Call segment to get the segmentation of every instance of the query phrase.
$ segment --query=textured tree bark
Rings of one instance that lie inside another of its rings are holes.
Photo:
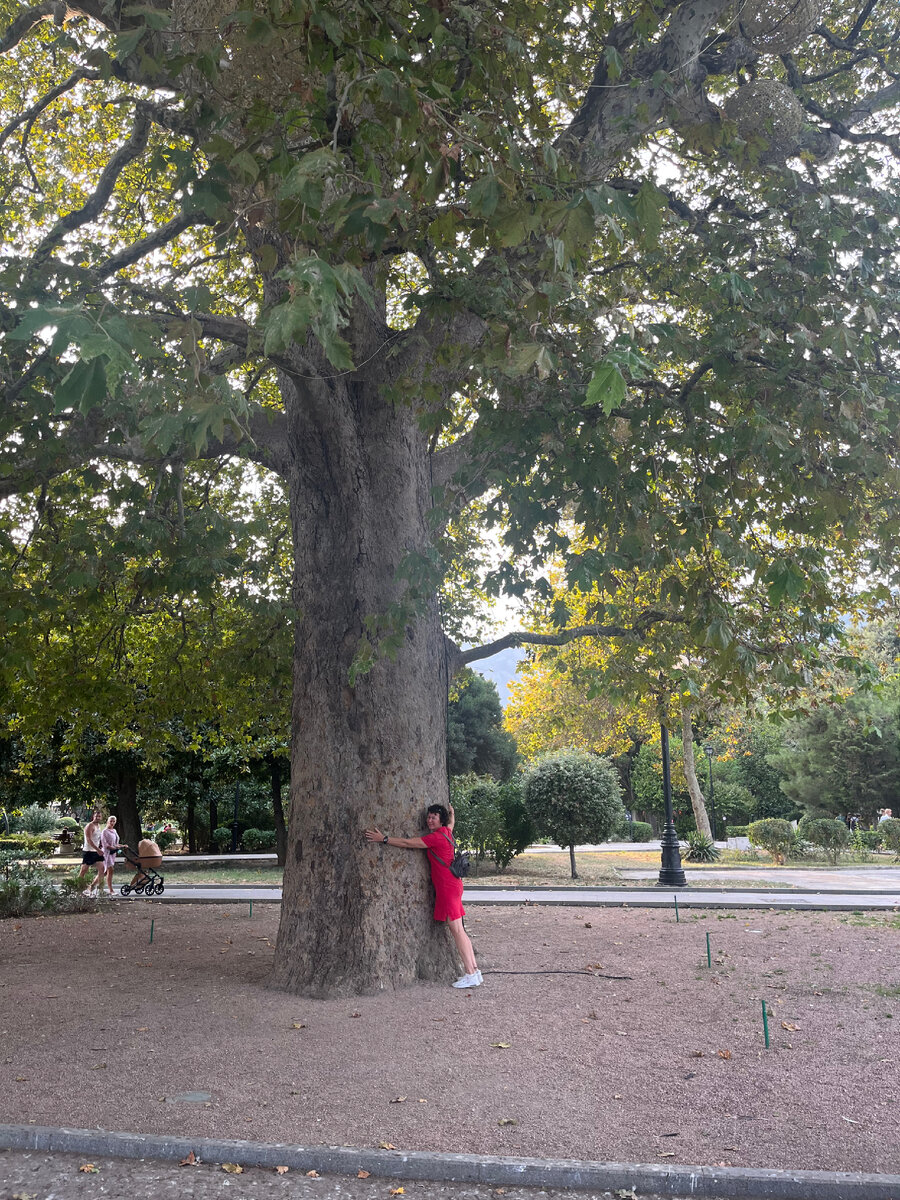
[[[357,383],[338,380],[320,417],[285,386],[292,465],[289,480],[295,560],[296,630],[295,634],[291,811],[281,919],[273,973],[274,986],[305,995],[358,994],[407,986],[418,980],[451,980],[457,964],[446,930],[436,922],[426,853],[385,847],[364,841],[367,826],[398,836],[417,836],[423,831],[426,804],[446,801],[446,659],[436,600],[427,601],[422,612],[401,624],[401,642],[394,656],[380,655],[369,673],[350,685],[350,671],[369,618],[377,620],[404,597],[394,572],[406,554],[427,551],[430,486],[427,448],[412,410],[389,403]]]
[[[278,865],[284,867],[286,861],[287,845],[287,831],[282,800],[283,760],[271,754],[269,758],[270,778],[270,784],[276,835],[276,852]]]
[[[686,705],[682,709],[682,726],[683,760],[685,774],[697,828],[700,833],[711,839],[712,833],[704,797],[696,774],[693,743],[693,730],[690,706]]]
[[[218,807],[215,790],[210,788],[209,793],[209,828],[208,853],[217,853],[217,848],[213,839],[215,830],[218,826]],[[205,782],[202,787],[206,788]]]
[[[133,767],[125,766],[116,769],[113,782],[116,796],[115,813],[117,820],[117,830],[120,841],[136,850],[141,837],[141,822],[137,804],[137,772]]]

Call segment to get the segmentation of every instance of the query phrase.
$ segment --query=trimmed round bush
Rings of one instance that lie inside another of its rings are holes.
[[[726,827],[726,838],[748,837],[748,825],[730,825]]]
[[[834,864],[838,860],[841,850],[846,848],[850,842],[850,834],[844,822],[832,818],[803,816],[797,827],[797,837],[824,851],[827,856]]]
[[[783,864],[786,856],[790,850],[795,838],[795,832],[790,822],[779,818],[768,818],[751,823],[747,828],[747,835],[752,845],[760,847],[770,853],[777,863]]]
[[[652,825],[649,822],[637,821],[630,822],[631,836],[631,840],[636,843],[644,843],[653,841],[654,837]]]
[[[275,848],[276,842],[276,831],[271,829],[247,828],[243,833],[241,843],[244,850],[251,853],[268,851]]]
[[[219,852],[223,852],[230,849],[232,838],[232,831],[230,827],[224,826],[219,826],[213,832],[211,840],[214,845]]]
[[[889,818],[878,823],[877,831],[880,835],[882,844],[885,848],[891,851],[900,858],[900,819],[894,818]]]
[[[601,842],[609,839],[624,814],[617,771],[609,761],[583,751],[569,750],[547,755],[538,760],[526,774],[524,786],[525,805],[539,835],[549,836],[559,845],[569,847],[573,878],[577,877],[573,847],[580,842]]]

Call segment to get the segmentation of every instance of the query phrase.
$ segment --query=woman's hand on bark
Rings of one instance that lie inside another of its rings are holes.
[[[377,829],[367,829],[365,832],[366,839],[371,842],[382,842],[384,835]]]

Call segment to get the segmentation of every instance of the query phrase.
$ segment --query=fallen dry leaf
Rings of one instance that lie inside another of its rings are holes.
[[[675,1157],[675,1152],[659,1152],[659,1157]]]
[[[92,1163],[81,1164],[79,1168],[79,1173],[99,1173],[100,1169]]]
[[[198,1161],[193,1151],[190,1151],[187,1157],[179,1161],[178,1165],[181,1166],[196,1165]]]
[[[723,1050],[719,1049],[717,1053],[719,1057],[726,1060],[731,1059],[733,1053],[729,1050]]]
[[[12,1200],[37,1200],[37,1193],[24,1193],[20,1192],[12,1194]]]
[[[704,1056],[704,1052],[699,1050],[691,1052],[690,1057],[695,1058],[701,1058]]]
[[[395,1150],[396,1148],[392,1143],[388,1142],[379,1142],[379,1148],[387,1150]]]
[[[628,1189],[617,1189],[614,1194],[617,1198],[617,1200],[637,1200],[637,1195],[633,1187]]]
[[[363,1170],[359,1170],[357,1176],[359,1178],[366,1178],[370,1177],[370,1172]]]
[[[423,1104],[427,1104],[428,1100],[423,1098],[419,1098],[417,1103]]]
[[[795,1024],[785,1021],[781,1021],[781,1027],[786,1030],[793,1032],[798,1030],[799,1026]]]
[[[21,1076],[17,1076],[16,1078],[16,1082],[24,1082],[28,1081],[28,1077]]]
[[[274,1169],[277,1174],[281,1175],[285,1174],[289,1171],[289,1167],[284,1165],[280,1166],[276,1166]]]
[[[306,1024],[298,1022],[294,1022],[291,1027],[294,1029],[302,1029],[306,1028]]]
[[[492,1048],[499,1048],[503,1049],[510,1048],[511,1043],[501,1042],[493,1043],[491,1045]]]
[[[243,1173],[244,1168],[238,1164],[230,1163],[223,1163],[222,1166],[223,1171],[232,1174],[236,1174]]]
[[[306,1172],[306,1177],[314,1178],[318,1178],[320,1176],[316,1170],[312,1169]]]
[[[517,1120],[509,1118],[502,1118],[498,1120],[498,1126],[504,1126],[517,1125]]]
[[[390,1195],[400,1195],[404,1194],[405,1190],[404,1186],[398,1186],[400,1187],[390,1189]]]
[[[502,1195],[506,1194],[507,1189],[502,1187],[494,1189],[493,1194],[496,1195]]]
[[[147,1032],[149,1031],[149,1027],[139,1027],[134,1031],[137,1032]]]
[[[398,1104],[406,1102],[407,1098],[406,1096],[399,1096],[389,1101],[393,1104]]]

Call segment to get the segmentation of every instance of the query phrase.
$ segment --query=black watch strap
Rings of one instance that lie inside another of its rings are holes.
[[[389,835],[384,835],[382,840],[384,845],[388,844],[389,839]]]

